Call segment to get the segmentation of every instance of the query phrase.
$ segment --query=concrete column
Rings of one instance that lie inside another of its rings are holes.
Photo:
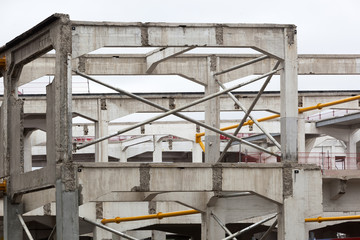
[[[23,229],[21,224],[18,218],[17,214],[22,214],[23,212],[23,205],[21,204],[15,204],[11,203],[11,201],[10,197],[6,196],[5,198],[4,196],[4,223],[3,227],[4,235],[4,240],[22,240],[23,238]]]
[[[299,160],[298,158],[299,163],[306,163],[306,152],[305,133],[305,118],[304,114],[299,114],[298,119],[298,144]]]
[[[192,153],[192,162],[196,163],[201,162],[202,162],[202,155],[203,151],[199,144],[195,142],[191,143],[193,144]]]
[[[285,38],[284,37],[285,44],[284,55],[285,57],[283,63],[282,62],[283,71],[281,71],[281,85],[280,89],[281,93],[280,95],[281,99],[281,141],[282,157],[282,161],[286,161],[297,162],[298,158],[297,154],[298,154],[297,148],[298,148],[297,140],[298,138],[298,123],[298,91],[297,68],[297,57],[296,30],[295,28],[285,28],[284,32]]]
[[[166,234],[165,232],[153,230],[152,233],[151,239],[154,240],[166,240]]]
[[[297,75],[297,55],[296,32],[296,28],[284,28],[284,60],[282,64],[283,69],[281,73],[280,83],[281,97],[281,148],[282,162],[284,163],[283,174],[283,195],[284,197],[283,204],[279,210],[278,237],[279,240],[286,240],[288,239],[299,240],[308,239],[305,233],[304,216],[303,211],[294,211],[294,209],[298,209],[303,207],[304,193],[298,190],[294,185],[298,170],[293,169],[293,164],[298,161],[298,92]],[[301,149],[305,149],[305,144],[301,142]]]
[[[153,136],[153,143],[154,147],[153,156],[153,162],[162,162],[162,141],[159,139],[162,137]]]
[[[345,169],[357,169],[357,157],[356,159],[357,153],[357,142],[359,142],[360,140],[360,130],[358,129],[352,129],[348,137],[347,152],[346,166]]]
[[[220,139],[219,135],[211,131],[206,129],[205,132],[205,163],[215,163],[219,159],[220,155]],[[218,97],[210,100],[206,101],[205,106],[205,123],[219,129],[220,127],[220,101]],[[210,56],[212,57],[208,57],[207,66],[208,64],[208,72],[207,85],[205,88],[205,96],[219,91],[219,87],[215,81],[213,74],[216,72],[218,63],[217,64],[218,59],[214,56]]]
[[[56,235],[57,239],[79,240],[79,222],[78,193],[76,179],[76,174],[77,170],[72,163],[64,163],[60,169],[61,173],[61,178],[56,181]]]
[[[126,149],[123,149],[121,145],[120,146],[120,154],[119,156],[120,162],[127,162],[127,156]]]
[[[100,138],[108,135],[108,114],[107,110],[106,99],[98,99],[98,120],[95,124],[95,136],[96,138]],[[97,144],[96,143],[95,160],[97,162],[108,162],[108,140],[105,140],[101,142]]]
[[[213,211],[214,207],[208,207],[205,212],[201,214],[201,240],[216,240],[223,239],[225,236],[225,232],[213,218],[211,215],[211,211]],[[224,222],[221,215],[220,216],[217,210],[216,215],[223,222]]]
[[[24,134],[24,172],[27,172],[32,171],[32,150],[31,137],[32,131],[25,133]]]
[[[56,57],[55,76],[52,84],[53,87],[51,96],[47,96],[47,98],[52,98],[53,101],[51,106],[52,110],[47,108],[47,120],[54,122],[54,134],[51,145],[47,145],[47,151],[53,149],[54,158],[55,162],[47,162],[48,166],[53,166],[56,171],[56,239],[79,240],[79,212],[78,203],[79,205],[77,178],[77,167],[73,164],[72,157],[72,92],[71,88],[72,66],[71,57],[72,51],[72,28],[70,20],[68,16],[63,16],[52,33],[52,38],[54,42],[54,47],[56,51],[55,59]],[[47,127],[47,131],[51,130]]]

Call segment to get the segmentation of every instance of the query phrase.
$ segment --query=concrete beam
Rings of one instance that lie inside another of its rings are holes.
[[[207,55],[195,54],[188,54],[176,55],[185,51],[190,48],[166,48],[166,50],[159,52],[155,55],[133,54],[89,54],[82,56],[74,61],[73,65],[73,69],[79,69],[83,72],[90,75],[142,75],[147,74],[148,65],[157,62],[156,67],[150,74],[169,75],[177,74],[202,85],[207,85],[201,80],[206,78],[206,59]],[[360,75],[360,55],[327,55],[298,55],[299,75]],[[53,75],[55,63],[54,55],[46,55],[27,64],[23,68],[19,83],[21,85],[43,76],[48,75]],[[224,83],[236,79],[250,75],[259,75],[270,70],[277,60],[269,58],[246,67],[229,72],[217,77]],[[227,69],[260,56],[253,54],[217,54],[220,70]]]
[[[226,164],[222,165],[200,164],[170,164],[158,163],[154,164],[110,163],[105,164],[95,163],[84,163],[79,166],[79,184],[82,185],[82,192],[83,202],[91,201],[99,197],[114,191],[121,192],[139,191],[140,192],[161,192],[165,191],[182,192],[215,191],[229,191],[233,192],[244,191],[252,191],[276,202],[282,202],[282,164],[247,164],[246,167],[241,164]],[[117,180],[115,176],[122,176],[121,180]],[[164,179],[173,179],[170,181],[164,181]]]
[[[283,59],[283,52],[284,44],[282,40],[284,37],[284,28],[295,27],[291,25],[257,24],[228,24],[224,25],[214,24],[173,24],[165,23],[107,23],[105,27],[103,23],[89,22],[81,22],[73,21],[73,56],[78,57],[85,54],[102,47],[163,47],[168,46],[172,47],[195,46],[220,47],[249,47]]]
[[[156,67],[159,63],[164,61],[168,59],[176,56],[186,52],[194,48],[194,47],[174,47],[172,48],[162,48],[155,51],[151,53],[146,56],[147,68],[147,69],[146,73],[151,74]]]

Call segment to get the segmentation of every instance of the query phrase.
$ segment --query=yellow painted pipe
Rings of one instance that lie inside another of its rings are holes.
[[[330,106],[344,103],[360,99],[360,95],[356,95],[358,96],[355,96],[347,98],[334,101],[326,103],[320,103],[316,105],[308,107],[302,108],[299,109],[299,113],[300,113],[317,109],[322,109],[322,108]]]
[[[6,179],[5,181],[4,179],[2,183],[0,183],[0,191],[6,192],[6,188],[7,184]]]
[[[331,106],[348,102],[356,100],[360,100],[360,95],[356,95],[358,96],[355,96],[326,103],[320,103],[316,105],[308,107],[300,108],[298,110],[299,113],[301,113],[317,109],[321,109],[325,107]],[[280,115],[279,114],[275,114],[270,116],[258,119],[256,120],[259,122],[265,121],[273,119],[280,117]],[[222,131],[233,129],[238,127],[240,125],[238,124],[234,125],[233,125],[221,128]],[[200,144],[201,140],[197,139],[205,135],[205,131],[201,133],[197,133],[196,136],[196,142]],[[243,126],[255,124],[252,120],[249,120],[243,124]],[[203,148],[202,146],[204,152],[205,147]]]
[[[199,143],[201,148],[202,148],[203,152],[205,152],[205,146],[203,142],[201,140],[201,138]]]
[[[324,221],[334,221],[349,220],[353,220],[360,219],[360,215],[354,215],[352,216],[346,216],[330,217],[320,217],[320,216],[316,218],[307,218],[306,217],[305,222],[318,222],[320,223]]]
[[[6,64],[6,60],[4,56],[3,58],[0,58],[0,68],[5,68]]]
[[[182,211],[165,213],[160,212],[156,214],[147,215],[143,216],[130,217],[126,217],[122,218],[118,217],[111,219],[102,219],[101,222],[102,224],[113,223],[118,223],[126,221],[135,221],[139,220],[156,219],[154,218],[161,219],[167,217],[172,217],[186,215],[201,213],[199,211],[195,210],[184,210],[186,211]]]

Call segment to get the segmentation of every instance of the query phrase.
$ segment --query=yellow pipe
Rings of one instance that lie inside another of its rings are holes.
[[[200,142],[197,143],[199,143],[201,148],[202,148],[203,152],[205,152],[205,146],[203,142],[202,142],[200,138]]]
[[[360,219],[360,215],[354,215],[352,216],[346,216],[330,217],[320,217],[320,216],[316,218],[307,218],[306,217],[305,222],[318,222],[320,223],[324,221],[336,221],[347,220],[351,220]]]
[[[1,182],[0,185],[0,191],[6,192],[6,187],[7,185],[6,180],[3,180],[2,184]]]
[[[3,58],[0,58],[0,68],[5,68],[6,64],[6,60],[4,56]]]
[[[322,108],[330,106],[335,105],[352,101],[360,99],[360,95],[356,95],[358,96],[355,96],[347,98],[334,101],[326,103],[320,103],[316,105],[308,107],[302,108],[299,109],[299,113],[300,113],[317,109],[322,109]]]
[[[356,95],[358,96],[355,96],[330,102],[326,103],[320,103],[316,105],[308,107],[300,108],[298,110],[299,113],[301,113],[317,109],[322,109],[322,108],[330,106],[348,102],[356,100],[360,100],[360,95]],[[279,114],[275,114],[270,116],[258,119],[256,120],[259,122],[265,121],[273,119],[280,117],[280,115]],[[233,129],[238,127],[240,125],[238,124],[234,125],[233,125],[221,128],[222,131]],[[201,140],[197,139],[205,135],[204,131],[203,133],[197,133],[196,136],[196,142],[200,144]],[[249,120],[242,125],[244,126],[248,125],[252,125],[255,123],[251,120]],[[203,151],[205,151],[205,148],[203,148]]]
[[[113,219],[102,219],[101,222],[102,224],[113,223],[113,222],[118,223],[126,221],[134,221],[141,220],[154,219],[156,218],[161,219],[166,217],[170,217],[186,215],[201,213],[199,211],[195,210],[185,210],[187,211],[183,211],[164,213],[160,212],[156,214],[147,215],[143,216],[129,217],[125,217],[123,218],[117,217]]]

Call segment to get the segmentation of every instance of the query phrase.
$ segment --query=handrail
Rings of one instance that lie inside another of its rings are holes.
[[[360,95],[356,95],[358,96],[355,96],[338,100],[325,103],[319,103],[316,105],[308,107],[300,108],[298,110],[299,113],[301,113],[317,109],[322,109],[322,108],[330,106],[344,103],[356,100],[360,100]],[[258,122],[266,121],[280,117],[280,114],[277,114],[266,117],[257,119]],[[205,135],[205,131],[201,133],[197,133],[195,136],[196,142],[200,144],[201,146],[205,145],[202,142],[201,137]],[[233,125],[221,128],[219,129],[222,131],[233,129],[238,127],[239,124],[235,124],[237,125]],[[252,125],[255,123],[251,120],[249,120],[242,125]],[[205,151],[205,147],[203,148],[202,146],[203,151]]]
[[[307,218],[306,217],[305,222],[318,222],[320,223],[324,221],[334,221],[349,220],[353,220],[360,219],[360,215],[354,215],[352,216],[346,216],[330,217],[322,217],[320,216],[316,218]]]
[[[153,214],[142,216],[128,217],[124,217],[122,218],[118,217],[111,219],[102,219],[101,222],[102,224],[113,223],[118,223],[126,221],[135,221],[139,220],[156,219],[154,218],[161,219],[167,217],[172,217],[186,215],[195,214],[200,213],[200,211],[194,210],[184,210],[186,211],[181,211],[165,213],[159,212],[157,214]]]

